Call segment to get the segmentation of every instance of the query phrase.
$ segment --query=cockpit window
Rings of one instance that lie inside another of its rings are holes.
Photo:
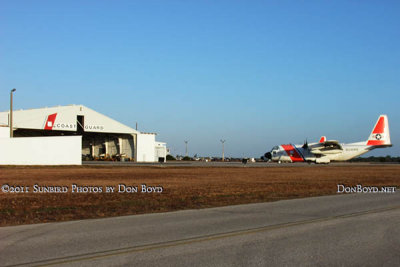
[[[278,150],[279,150],[279,147],[278,146],[274,146],[271,151]]]

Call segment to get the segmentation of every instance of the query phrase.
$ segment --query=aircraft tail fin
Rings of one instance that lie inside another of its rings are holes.
[[[321,136],[320,141],[319,139],[319,143],[323,143],[327,140],[326,137],[327,136]]]
[[[372,146],[391,146],[389,127],[387,115],[380,115],[369,137],[367,141],[367,145]]]

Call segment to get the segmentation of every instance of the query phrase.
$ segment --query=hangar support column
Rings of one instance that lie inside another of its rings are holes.
[[[109,139],[108,136],[105,140],[105,144],[104,142],[105,146],[105,155],[108,156],[109,156]]]
[[[133,161],[136,162],[137,162],[137,134],[132,134],[134,146],[133,158],[134,157]]]
[[[124,154],[123,138],[119,137],[118,139],[118,143],[119,151],[117,153],[121,155],[122,154]]]
[[[92,138],[91,145],[91,155],[93,159],[96,155],[95,152],[95,146],[96,148],[95,142],[95,138]]]

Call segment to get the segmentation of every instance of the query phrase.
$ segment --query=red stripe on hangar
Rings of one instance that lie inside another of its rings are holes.
[[[292,162],[303,162],[304,160],[300,154],[297,151],[294,147],[295,146],[288,144],[290,145],[281,145],[282,147],[286,152],[290,158],[291,158]]]
[[[48,115],[48,117],[45,124],[44,129],[47,130],[52,130],[56,119],[57,113],[53,113],[55,114]]]

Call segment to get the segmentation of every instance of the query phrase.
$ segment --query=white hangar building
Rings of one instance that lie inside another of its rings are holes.
[[[164,162],[166,158],[167,152],[166,143],[155,141],[155,133],[143,133],[136,130],[82,105],[56,106],[55,107],[23,110],[17,110],[13,111],[13,121],[14,137],[65,136],[78,135],[82,136],[82,154],[84,157],[97,158],[123,158],[138,162]],[[5,112],[0,112],[0,126],[9,126],[9,111]]]

